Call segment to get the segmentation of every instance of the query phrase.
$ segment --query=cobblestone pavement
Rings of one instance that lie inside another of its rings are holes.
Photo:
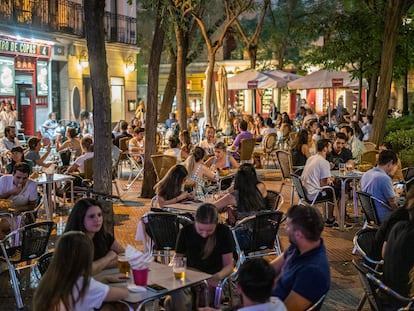
[[[347,231],[343,232],[330,228],[326,228],[323,233],[323,237],[328,253],[329,260],[331,265],[331,288],[323,305],[322,310],[336,310],[340,311],[355,310],[363,291],[356,272],[351,263],[353,256],[351,252],[353,247],[352,239],[355,233],[362,226],[356,222],[353,228]],[[118,181],[119,188],[123,202],[119,202],[114,205],[115,221],[115,235],[117,239],[124,246],[130,244],[138,248],[142,247],[139,242],[135,241],[135,234],[137,222],[145,212],[149,211],[149,206],[150,200],[140,198],[141,181],[136,182],[127,192],[123,190],[126,183],[125,178]],[[16,306],[13,294],[9,284],[9,276],[7,271],[0,273],[0,310],[9,311],[18,310]],[[267,171],[263,172],[258,171],[269,190],[279,191],[280,187],[280,179],[278,173]],[[25,310],[31,310],[30,306],[33,291],[26,280],[24,285],[26,289],[22,291],[22,295],[25,305]],[[285,200],[282,210],[285,211],[290,204],[290,187],[285,186],[282,192]],[[288,245],[287,239],[283,225],[280,232],[282,247]],[[52,244],[56,239],[56,235],[52,239]],[[364,310],[369,310],[367,303]],[[353,213],[350,208],[349,213]]]

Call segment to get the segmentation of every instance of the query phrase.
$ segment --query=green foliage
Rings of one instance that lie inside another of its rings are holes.
[[[413,129],[414,127],[414,115],[408,115],[410,116],[406,116],[396,119],[387,119],[385,133],[386,136],[391,133],[400,130],[404,130]]]
[[[396,119],[387,119],[385,139],[384,140],[391,143],[394,151],[399,154],[403,167],[412,166],[414,165],[414,116],[410,115]]]

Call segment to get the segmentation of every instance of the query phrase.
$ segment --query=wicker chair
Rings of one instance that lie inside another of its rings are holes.
[[[363,152],[361,155],[359,163],[368,163],[372,165],[373,166],[375,166],[377,162],[377,158],[378,150],[371,150],[369,151]]]
[[[172,167],[177,164],[177,159],[175,156],[159,154],[155,154],[157,155],[151,155],[151,158],[155,171],[158,180],[160,180],[164,177],[171,167]]]
[[[251,163],[251,161],[255,145],[256,145],[256,139],[254,138],[247,138],[241,140],[240,151],[240,163]]]

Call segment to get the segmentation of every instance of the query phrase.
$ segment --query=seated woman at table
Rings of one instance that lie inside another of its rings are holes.
[[[197,209],[194,223],[181,229],[178,236],[176,246],[176,257],[187,257],[187,267],[211,274],[213,275],[208,281],[211,288],[217,286],[218,282],[232,273],[233,269],[233,254],[235,247],[231,231],[228,226],[218,223],[218,214],[214,205],[205,202]],[[167,299],[165,304],[166,310],[192,310],[192,300],[191,289],[186,289],[173,293],[171,299]]]
[[[130,139],[128,145],[128,149],[130,153],[143,153],[145,140],[144,141],[145,130],[146,129],[142,128],[135,127],[133,131],[133,138]]]
[[[13,172],[14,166],[18,163],[25,163],[29,166],[30,170],[29,175],[32,174],[33,162],[24,158],[24,152],[22,147],[20,146],[15,146],[10,150],[11,156],[11,160],[6,166],[6,173],[8,174],[12,174]]]
[[[104,276],[97,278],[92,277],[92,269],[93,247],[90,239],[83,232],[75,231],[64,233],[59,239],[51,262],[34,294],[33,301],[33,311],[62,310],[93,310],[100,309],[104,302],[114,302],[128,297],[128,289],[125,287],[113,287],[102,283],[126,282],[125,275],[120,273]]]
[[[195,193],[195,198],[200,199],[204,197],[203,187],[206,180],[215,181],[219,180],[217,175],[213,172],[204,164],[203,159],[205,155],[205,151],[200,147],[196,146],[190,155],[187,159],[184,164],[186,167],[189,174],[188,180],[194,181]]]
[[[65,134],[66,140],[61,145],[62,137],[60,134],[56,139],[56,151],[61,151],[67,149],[69,149],[76,152],[75,153],[76,157],[81,155],[82,150],[81,147],[81,143],[79,139],[77,137],[78,133],[74,127],[70,127],[66,130]]]
[[[224,169],[237,168],[241,165],[234,159],[234,157],[227,152],[227,146],[222,142],[218,142],[215,146],[214,152],[215,156],[214,157],[210,157],[206,162],[206,166],[210,167],[210,170],[220,169]]]
[[[214,204],[219,212],[228,212],[229,216],[228,221],[232,225],[235,221],[251,215],[261,210],[265,210],[265,199],[267,196],[267,190],[265,185],[258,180],[254,166],[249,163],[245,163],[240,166],[235,178],[234,190],[217,200]],[[228,206],[234,206],[235,209],[228,210]]]
[[[309,141],[309,135],[310,135],[308,131],[302,128],[296,136],[293,142],[290,152],[291,152],[292,160],[292,165],[295,166],[304,166],[306,162],[307,158],[309,158],[311,155],[308,143]]]
[[[179,137],[180,142],[181,146],[181,157],[184,162],[187,159],[191,152],[194,146],[193,145],[191,141],[191,137],[189,132],[188,130],[184,130],[180,132]]]
[[[178,163],[182,162],[180,142],[178,137],[176,136],[172,136],[168,138],[169,142],[169,148],[163,152],[166,155],[176,156],[177,160],[177,164]]]
[[[44,163],[46,162],[44,162],[48,157],[50,153],[51,149],[50,143],[47,147],[47,151],[41,156],[39,152],[42,147],[40,138],[33,136],[33,137],[29,138],[27,142],[29,149],[26,153],[25,156],[26,159],[32,161],[34,165],[38,165],[46,168],[53,164],[53,162]]]
[[[76,159],[74,163],[68,168],[67,173],[71,173],[78,172],[81,174],[84,174],[84,166],[85,160],[93,157],[94,155],[94,150],[93,139],[89,136],[85,137],[83,137],[81,141],[82,155]]]
[[[93,243],[94,249],[94,254],[92,266],[92,274],[94,275],[107,268],[112,268],[117,266],[117,255],[125,252],[124,248],[115,240],[113,236],[104,230],[103,223],[102,208],[99,202],[90,198],[83,198],[75,203],[72,211],[69,216],[65,229],[65,232],[74,231],[82,231],[90,238]]]
[[[183,190],[184,186],[188,173],[187,169],[182,165],[179,164],[172,167],[164,177],[164,178],[157,183],[154,187],[154,189],[158,199],[158,204],[160,208],[164,208],[167,205],[176,203],[188,199],[193,200],[195,194],[194,190],[189,192]]]

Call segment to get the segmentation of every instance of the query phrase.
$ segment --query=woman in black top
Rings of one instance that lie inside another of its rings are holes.
[[[307,158],[308,158],[312,155],[311,154],[309,149],[308,140],[310,134],[307,130],[302,129],[298,133],[295,138],[291,148],[292,161],[293,166],[304,166],[306,162]]]

